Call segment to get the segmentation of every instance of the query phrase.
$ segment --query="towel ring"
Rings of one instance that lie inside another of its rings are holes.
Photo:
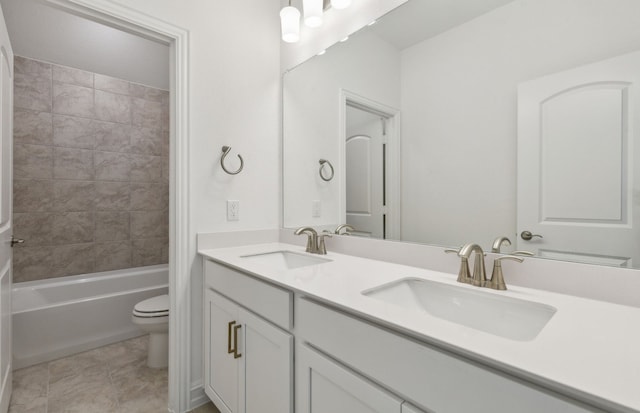
[[[334,169],[332,165],[328,160],[324,159],[320,159],[319,162],[320,165],[319,170],[319,174],[322,180],[327,181],[327,182],[332,180],[334,176]],[[329,177],[325,177],[323,173],[324,168],[325,164],[329,166],[330,170],[330,175]]]
[[[223,154],[220,160],[220,163],[222,168],[227,174],[234,175],[238,174],[243,170],[244,162],[242,156],[239,154],[237,155],[240,161],[240,167],[235,171],[231,171],[226,168],[224,163],[225,159],[225,157],[229,154],[231,150],[231,146],[223,146],[222,149]]]

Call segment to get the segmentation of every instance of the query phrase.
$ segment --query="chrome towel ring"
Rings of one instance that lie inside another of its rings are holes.
[[[242,156],[239,154],[237,155],[240,161],[240,167],[235,171],[231,171],[226,168],[224,163],[225,159],[225,158],[229,153],[231,151],[231,147],[229,146],[223,146],[222,149],[223,154],[220,160],[220,163],[222,168],[227,174],[234,175],[238,174],[243,170],[244,162]]]
[[[320,159],[319,162],[320,165],[319,170],[319,174],[322,180],[327,181],[327,182],[332,180],[334,176],[334,169],[332,165],[328,160],[324,159]],[[324,172],[323,174],[325,164],[326,165],[328,165],[330,169],[330,175],[329,177],[325,177]]]

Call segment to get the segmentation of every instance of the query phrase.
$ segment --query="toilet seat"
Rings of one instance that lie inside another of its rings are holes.
[[[133,312],[133,316],[137,317],[146,318],[166,317],[169,313],[169,296],[165,294],[160,296],[153,297],[142,301],[135,305]]]

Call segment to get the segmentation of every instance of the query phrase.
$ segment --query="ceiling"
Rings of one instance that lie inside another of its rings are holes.
[[[375,25],[371,26],[372,31],[399,49],[403,50],[419,42],[437,35],[515,0],[411,0],[389,13]]]
[[[68,13],[37,0],[0,0],[11,41],[14,54],[21,56],[76,68],[158,88],[169,90],[169,45],[132,34]]]

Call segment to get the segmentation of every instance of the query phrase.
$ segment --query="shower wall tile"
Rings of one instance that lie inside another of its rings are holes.
[[[16,73],[14,77],[14,107],[19,108],[32,110],[36,111],[51,112],[52,106],[52,83],[50,78],[28,75]]]
[[[129,181],[131,174],[131,166],[130,157],[127,153],[105,152],[94,151],[95,167],[95,174],[96,180],[105,181]]]
[[[54,202],[54,190],[50,180],[13,179],[13,213],[25,212],[52,211]]]
[[[53,82],[53,113],[67,115],[92,118],[95,114],[94,105],[94,90],[90,88],[62,83],[57,82]]]
[[[39,145],[21,144],[16,144],[14,147],[13,162],[14,160],[14,179],[51,179],[53,175],[53,152],[52,147]]]
[[[131,163],[131,175],[130,177],[132,182],[160,182],[162,174],[161,165],[161,156],[135,155],[130,155]]]
[[[96,118],[100,120],[127,124],[131,123],[132,116],[131,107],[131,98],[127,96],[96,90],[95,93]]]
[[[156,128],[160,125],[162,125],[162,103],[136,98],[132,98],[132,125],[152,128]]]
[[[93,88],[94,84],[94,74],[90,72],[85,71],[64,66],[52,65],[52,77],[54,81],[92,88]]]
[[[94,149],[95,143],[95,136],[94,123],[91,119],[62,115],[53,115],[53,145],[62,147],[88,149]]]
[[[96,183],[93,181],[67,181],[61,180],[59,181],[53,181],[53,205],[50,210],[57,211],[79,212],[83,211],[93,211],[95,207],[96,193]]]
[[[54,246],[43,246],[31,247],[25,246],[24,248],[13,248],[13,282],[21,282],[52,278],[58,276],[59,272],[54,269]]]
[[[132,256],[131,241],[122,241],[118,242],[95,243],[95,271],[104,271],[128,268],[132,266]]]
[[[129,82],[119,79],[103,75],[97,74],[95,76],[95,89],[118,94],[128,95],[130,92],[130,86]]]
[[[130,136],[131,140],[131,152],[136,154],[155,155],[157,156],[162,155],[163,149],[163,132],[159,129],[155,129],[140,127],[132,127]]]
[[[26,239],[26,243],[14,248],[14,281],[18,282],[168,262],[169,148],[169,92],[89,72],[16,57],[14,92],[14,230],[16,235]]]
[[[129,210],[130,200],[130,182],[96,182],[96,193],[95,206],[97,211],[112,210],[117,210],[124,211]]]
[[[55,246],[53,249],[54,257],[54,270],[57,274],[72,275],[91,273],[95,271],[95,247],[94,243],[86,243],[82,244],[71,244]]]
[[[93,164],[94,154],[92,150],[56,147],[53,150],[54,161],[53,174],[54,179],[77,180],[92,180],[94,177],[94,168]]]
[[[54,241],[58,244],[69,244],[93,242],[95,235],[95,214],[92,212],[66,212],[54,214],[52,218],[52,230]]]
[[[96,212],[95,235],[95,242],[130,240],[130,233],[129,229],[130,225],[129,212],[124,212],[115,211],[113,212]]]
[[[138,84],[131,83],[129,90],[129,94],[133,97],[155,102],[163,103],[163,99],[168,98],[169,94],[168,91],[161,90]]]
[[[169,192],[164,184],[154,183],[131,183],[130,211],[137,211],[162,210],[167,209],[168,203],[168,199],[164,194]]]
[[[132,262],[133,266],[139,266],[154,265],[163,263],[163,258],[165,255],[165,250],[168,250],[168,238],[150,238],[148,239],[134,239],[132,242]]]
[[[35,60],[19,56],[15,56],[14,63],[14,70],[16,74],[19,74],[35,76],[47,78],[50,80],[52,79],[52,65],[48,63]]]
[[[102,151],[121,152],[128,153],[130,150],[130,136],[132,127],[129,125],[100,121],[93,121],[95,128],[95,150]]]
[[[21,238],[25,240],[25,244],[17,244],[16,248],[23,248],[27,246],[34,246],[51,245],[53,240],[53,226],[52,213],[46,212],[29,212],[25,213],[13,213],[13,233],[17,238]]]
[[[28,144],[51,145],[53,141],[52,116],[51,113],[43,112],[37,112],[18,108],[14,108],[14,143],[19,144]]]
[[[165,223],[165,218],[166,214],[162,211],[131,211],[131,235],[132,239],[145,238],[162,237],[165,233],[165,228],[167,228],[167,223]]]

